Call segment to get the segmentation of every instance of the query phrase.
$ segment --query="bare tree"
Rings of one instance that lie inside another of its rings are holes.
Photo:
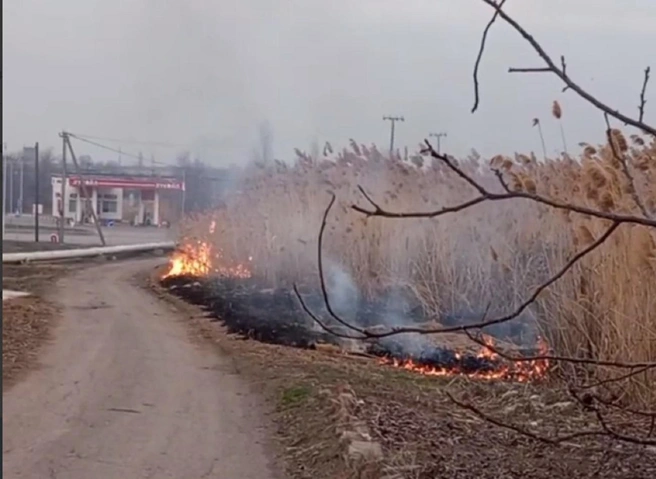
[[[335,201],[334,194],[325,210],[319,233],[317,261],[323,296],[330,323],[320,318],[308,308],[295,285],[294,290],[304,311],[324,330],[339,337],[357,339],[384,338],[404,333],[433,334],[460,332],[466,334],[471,340],[491,349],[511,361],[531,361],[540,360],[614,368],[629,371],[618,376],[591,384],[570,384],[569,390],[573,398],[596,416],[599,427],[560,437],[542,437],[525,428],[503,422],[483,412],[475,406],[449,396],[454,403],[489,422],[541,442],[556,445],[586,436],[605,436],[617,441],[642,445],[656,445],[653,435],[656,430],[656,412],[630,409],[593,391],[601,384],[622,381],[632,376],[656,369],[655,361],[637,362],[607,361],[593,358],[571,357],[548,354],[527,357],[513,355],[490,346],[478,336],[482,328],[514,320],[527,308],[536,301],[540,293],[555,283],[583,258],[601,246],[624,224],[640,225],[656,229],[653,211],[648,210],[636,189],[634,176],[628,166],[619,130],[612,128],[610,121],[614,119],[649,135],[656,137],[656,127],[645,122],[646,89],[649,81],[650,69],[646,68],[639,98],[638,116],[634,117],[623,113],[601,101],[579,86],[568,73],[564,55],[557,63],[530,34],[502,8],[506,1],[480,0],[495,11],[483,33],[473,71],[474,101],[472,112],[476,111],[481,101],[479,90],[479,67],[484,51],[488,34],[493,24],[500,18],[516,31],[535,51],[546,65],[538,67],[509,68],[509,73],[548,73],[556,75],[564,84],[563,91],[572,91],[602,112],[607,123],[606,137],[614,158],[619,164],[629,186],[627,190],[640,214],[622,213],[601,210],[556,199],[533,192],[511,188],[503,170],[492,168],[500,186],[495,192],[484,186],[462,168],[454,158],[436,151],[427,140],[423,152],[444,167],[476,193],[474,198],[463,203],[430,211],[416,211],[396,212],[383,208],[362,187],[358,187],[369,206],[352,205],[352,209],[367,216],[402,219],[413,218],[434,218],[463,211],[484,202],[514,200],[531,201],[554,209],[586,215],[606,221],[606,227],[602,234],[590,244],[576,253],[557,271],[539,286],[511,313],[489,319],[486,312],[477,323],[457,326],[428,328],[420,327],[391,327],[384,330],[364,328],[343,319],[332,308],[325,284],[322,253],[324,235],[328,216]],[[644,435],[628,434],[616,430],[608,423],[605,413],[610,409],[619,409],[636,418],[646,419],[650,425]]]

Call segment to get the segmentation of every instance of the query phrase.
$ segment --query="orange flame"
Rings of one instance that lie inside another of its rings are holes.
[[[549,360],[538,359],[525,361],[513,361],[501,362],[500,355],[487,347],[482,347],[476,356],[481,359],[485,358],[495,361],[499,361],[498,366],[492,370],[471,372],[465,371],[458,367],[439,367],[424,365],[411,360],[402,360],[394,358],[381,358],[380,363],[428,376],[447,376],[464,375],[475,379],[490,380],[512,380],[518,382],[527,382],[537,380],[545,377],[549,366]],[[548,344],[542,339],[538,339],[538,355],[545,355],[548,351]],[[484,335],[484,342],[490,346],[494,345],[493,338]],[[456,353],[456,358],[460,357],[461,353]]]
[[[190,242],[185,243],[174,252],[169,260],[169,268],[163,278],[187,275],[201,277],[205,277],[212,274],[240,278],[251,278],[251,270],[244,264],[229,265],[224,264],[225,260],[220,249],[213,249],[211,245],[198,240],[195,244]],[[253,259],[249,257],[249,261]]]

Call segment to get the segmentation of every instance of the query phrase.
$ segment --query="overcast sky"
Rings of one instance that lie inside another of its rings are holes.
[[[473,90],[471,75],[481,33],[492,12],[481,0],[40,0],[4,0],[3,5],[3,138],[10,151],[35,142],[60,149],[57,133],[63,129],[93,136],[190,145],[207,159],[221,164],[246,162],[256,142],[258,124],[266,120],[272,125],[275,156],[292,159],[294,146],[307,151],[313,141],[344,145],[351,139],[388,148],[390,123],[382,121],[382,115],[405,115],[406,121],[397,127],[397,146],[414,146],[431,131],[446,131],[445,148],[458,156],[475,148],[484,155],[540,150],[539,136],[531,126],[532,118],[541,117],[549,151],[562,149],[559,131],[550,114],[551,103],[557,99],[564,109],[564,124],[570,150],[580,141],[600,142],[603,137],[603,117],[570,93],[561,94],[561,85],[548,75],[508,75],[508,66],[542,66],[539,59],[520,36],[501,21],[492,28],[480,74],[482,99],[479,111],[472,116]],[[644,68],[651,62],[656,78],[656,0],[507,0],[508,9],[556,58],[565,53],[570,75],[603,100],[628,113],[635,114]],[[177,149],[122,143],[124,152],[154,154],[158,161],[173,161]],[[75,143],[80,152],[107,160],[107,152]],[[651,87],[648,120],[656,120],[656,84]]]

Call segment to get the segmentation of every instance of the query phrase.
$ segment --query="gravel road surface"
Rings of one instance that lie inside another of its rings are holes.
[[[194,344],[176,312],[137,286],[133,278],[138,272],[155,266],[160,259],[108,264],[80,271],[60,281],[53,297],[64,307],[64,316],[55,330],[52,342],[45,347],[41,356],[41,366],[3,395],[3,478],[103,479],[160,478],[190,479],[211,478],[234,479],[265,479],[275,477],[265,445],[265,432],[257,401],[234,371],[229,361],[219,356],[208,345]]]

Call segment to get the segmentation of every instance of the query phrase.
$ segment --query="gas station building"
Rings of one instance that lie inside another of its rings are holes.
[[[164,221],[172,221],[172,212],[181,209],[185,187],[184,181],[176,178],[153,176],[91,175],[71,175],[66,178],[64,209],[64,216],[67,220],[78,224],[93,221],[88,205],[95,205],[95,211],[99,221],[105,223],[109,222],[159,226]],[[52,175],[53,215],[58,216],[61,210],[62,175]],[[91,198],[90,202],[85,198],[85,186]]]

